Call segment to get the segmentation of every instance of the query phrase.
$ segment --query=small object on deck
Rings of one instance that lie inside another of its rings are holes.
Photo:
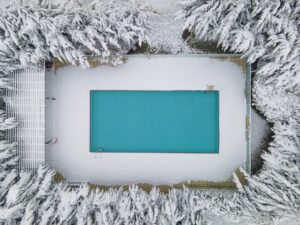
[[[57,138],[53,138],[50,140],[45,142],[46,145],[51,144],[56,144],[58,140]]]
[[[97,148],[96,151],[93,152],[98,154],[94,154],[94,158],[102,158],[103,156],[103,152],[105,151],[101,148]]]
[[[53,97],[46,97],[46,100],[51,100],[55,101],[57,99]]]
[[[213,90],[214,90],[214,85],[207,85],[207,89],[208,91]]]

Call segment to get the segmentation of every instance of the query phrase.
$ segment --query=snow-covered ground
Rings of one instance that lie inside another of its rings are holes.
[[[254,173],[258,171],[261,167],[263,163],[263,161],[261,157],[261,153],[266,150],[267,150],[268,144],[270,140],[271,130],[270,126],[264,118],[260,115],[253,109],[251,112],[251,152],[252,156],[251,157],[251,161],[252,173]]]
[[[161,52],[173,53],[173,54],[181,52],[188,53],[195,52],[195,50],[191,49],[182,38],[184,20],[178,17],[177,15],[182,6],[180,4],[180,0],[136,0],[140,5],[144,5],[148,8],[151,13],[149,15],[150,27],[148,36],[150,40],[151,46]]]
[[[46,148],[46,163],[60,172],[70,181],[87,181],[100,184],[128,184],[144,182],[156,184],[166,183],[170,184],[182,181],[197,180],[223,181],[229,179],[234,171],[240,166],[245,166],[246,158],[245,118],[246,114],[245,81],[245,75],[240,66],[227,60],[221,60],[217,58],[194,56],[149,56],[130,56],[127,63],[117,68],[103,66],[84,71],[79,68],[69,66],[57,70],[56,74],[52,73],[47,73],[47,95],[56,98],[56,102],[49,102],[47,109],[47,137],[58,137],[58,142],[54,145]],[[89,153],[89,128],[90,122],[89,93],[90,89],[108,90],[206,90],[208,85],[214,85],[215,89],[220,90],[220,154],[185,154],[163,153]]]

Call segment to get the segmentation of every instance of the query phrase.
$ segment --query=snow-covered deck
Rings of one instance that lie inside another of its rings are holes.
[[[247,118],[250,109],[247,105],[246,82],[246,68],[242,61],[237,58],[230,58],[207,56],[148,56],[130,56],[127,63],[117,68],[102,66],[87,70],[82,70],[77,67],[68,66],[57,70],[56,73],[50,72],[46,74],[47,97],[55,97],[56,101],[48,102],[46,113],[46,136],[50,138],[54,137],[58,138],[58,143],[46,147],[46,163],[60,172],[66,177],[68,181],[75,182],[86,181],[101,184],[128,184],[145,182],[156,184],[170,184],[182,181],[195,180],[223,181],[228,180],[239,166],[249,167],[248,153],[249,134],[247,134]],[[214,89],[219,90],[220,94],[220,147],[219,154],[185,154],[163,153],[91,153],[89,147],[90,105],[89,93],[90,89],[109,90],[206,90],[208,85],[214,85]]]

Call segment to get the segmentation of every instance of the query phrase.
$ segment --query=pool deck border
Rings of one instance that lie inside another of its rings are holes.
[[[160,57],[199,57],[218,58],[221,60],[227,60],[225,59],[235,58],[239,60],[242,60],[242,62],[236,61],[238,60],[233,61],[233,63],[237,64],[241,67],[242,65],[244,74],[245,72],[246,80],[245,86],[246,106],[246,115],[245,120],[246,126],[245,130],[246,146],[246,163],[245,168],[247,172],[247,173],[251,175],[251,119],[251,103],[252,105],[251,90],[251,64],[248,64],[245,59],[242,58],[242,54],[225,54],[211,53],[207,54],[203,53],[194,53],[190,54],[180,53],[175,55],[169,54],[126,54],[121,56],[124,57],[125,61],[128,58],[140,57],[141,55],[146,56],[150,58],[159,56]],[[91,61],[92,60],[98,57],[91,57]],[[220,134],[219,137],[220,139]],[[219,153],[219,148],[218,151]]]
[[[131,58],[145,56],[150,58],[158,56],[161,57],[198,57],[219,58],[223,58],[225,60],[233,58],[240,60],[241,65],[237,62],[232,62],[240,65],[238,66],[243,66],[243,70],[246,77],[245,87],[246,105],[245,128],[246,150],[246,163],[245,168],[247,172],[251,175],[251,100],[252,102],[251,95],[251,64],[248,64],[245,59],[243,59],[241,54],[206,54],[200,53],[202,54],[178,54],[174,55],[166,54],[133,54],[123,55],[124,58]],[[56,68],[59,68],[68,65],[70,65],[63,62],[59,62]],[[102,64],[101,63],[92,65],[92,68]],[[196,187],[192,187],[195,188],[203,188],[201,185]],[[91,61],[92,60],[98,57],[90,57]],[[172,185],[168,185],[168,187],[172,187]],[[56,65],[55,61],[53,65]],[[226,188],[226,185],[223,186]]]

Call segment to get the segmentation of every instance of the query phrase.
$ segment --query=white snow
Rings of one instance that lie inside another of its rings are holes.
[[[184,19],[177,16],[178,12],[182,9],[181,0],[135,0],[134,2],[148,13],[149,16],[148,21],[149,29],[148,36],[151,44],[151,48],[155,49],[159,52],[170,53],[175,54],[181,52],[188,53],[199,52],[198,50],[192,49],[188,46],[182,38]],[[85,0],[87,4],[93,2],[93,0]],[[109,0],[101,0],[104,1],[111,1]]]
[[[251,152],[253,153],[256,151],[261,150],[261,145],[266,136],[270,131],[270,127],[268,125],[267,121],[258,114],[255,110],[251,110],[251,118],[252,124],[251,131],[252,129],[251,136]]]
[[[140,55],[129,57],[128,62],[117,68],[102,66],[84,71],[77,67],[68,66],[57,70],[56,73],[47,73],[47,97],[55,97],[57,101],[48,103],[47,112],[47,138],[57,137],[59,142],[46,148],[46,163],[60,172],[66,177],[68,181],[75,182],[86,181],[101,184],[128,184],[144,182],[156,184],[170,184],[182,181],[193,180],[202,180],[221,181],[228,180],[239,166],[245,166],[246,158],[245,117],[246,116],[245,75],[239,66],[227,60],[221,60],[203,56],[154,56],[148,57]],[[89,104],[89,93],[90,89],[109,90],[205,90],[208,85],[213,85],[220,93],[220,154],[185,154],[163,153],[89,153],[89,115],[90,111]]]
[[[261,153],[268,148],[268,140],[270,133],[271,135],[271,130],[270,126],[264,118],[260,115],[253,109],[251,111],[251,152],[252,158],[251,162],[252,172],[254,172],[261,168],[262,163]]]
[[[180,52],[189,53],[197,51],[190,48],[185,42],[182,38],[183,29],[184,25],[184,19],[177,16],[176,15],[182,7],[179,0],[136,0],[141,5],[145,5],[150,12],[149,21],[150,27],[148,36],[149,36],[151,47],[156,49],[160,52],[166,52],[174,54]]]

